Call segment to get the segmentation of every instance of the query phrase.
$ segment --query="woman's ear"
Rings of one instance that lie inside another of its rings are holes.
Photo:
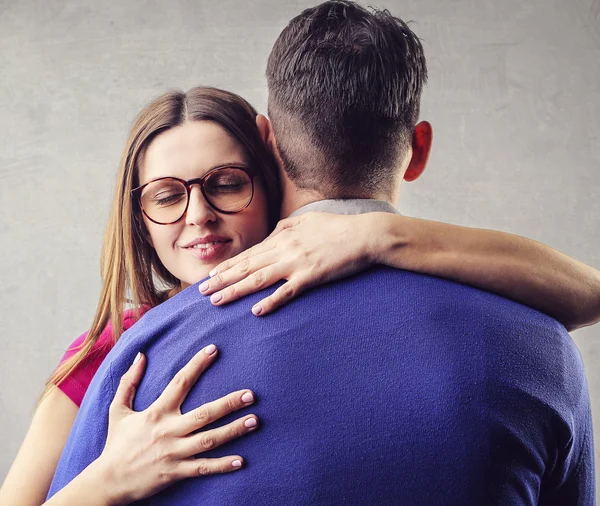
[[[413,133],[412,144],[412,156],[408,167],[404,175],[404,181],[411,182],[421,176],[426,167],[430,155],[433,137],[432,126],[428,121],[423,121],[417,124]]]
[[[151,237],[148,231],[142,218],[138,215],[136,215],[135,218],[136,223],[138,232],[142,237],[145,240],[149,243],[152,248],[154,248],[153,242]]]
[[[146,240],[150,245],[153,249],[154,247],[153,242],[151,237],[145,227],[142,229],[143,235]]]

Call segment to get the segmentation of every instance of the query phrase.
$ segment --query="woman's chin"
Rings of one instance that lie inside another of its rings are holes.
[[[209,277],[210,271],[220,263],[216,262],[213,264],[204,264],[201,266],[196,266],[193,270],[193,272],[189,272],[180,278],[182,290],[187,288],[192,285],[196,284],[205,279]]]
[[[208,277],[208,272],[211,270],[208,270],[205,275],[200,276],[196,278],[189,278],[185,281],[181,280],[181,289],[183,290],[191,286],[200,282]]]

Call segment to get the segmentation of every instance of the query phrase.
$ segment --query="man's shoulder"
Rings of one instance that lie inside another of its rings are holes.
[[[352,328],[381,328],[379,321],[392,328],[389,339],[412,339],[416,334],[428,339],[440,339],[450,347],[468,349],[468,355],[486,358],[488,371],[496,370],[499,375],[505,373],[504,366],[518,367],[535,364],[538,369],[548,367],[560,356],[569,362],[571,367],[583,370],[580,353],[564,326],[551,317],[532,308],[489,292],[433,276],[379,266],[363,273],[320,288],[306,295],[306,302],[291,302],[287,317],[309,313],[319,314],[313,325],[322,326],[329,320],[345,321],[351,319]],[[310,318],[302,319],[310,324]]]
[[[405,311],[421,310],[429,318],[447,318],[451,316],[473,322],[494,318],[498,324],[503,320],[508,324],[516,320],[527,321],[546,327],[548,331],[565,334],[565,328],[552,318],[532,308],[490,292],[434,276],[382,266],[376,267],[355,275],[315,289],[307,294],[307,298],[322,302],[322,297],[333,298],[352,304],[357,300],[369,299],[381,304],[381,312],[400,307]]]

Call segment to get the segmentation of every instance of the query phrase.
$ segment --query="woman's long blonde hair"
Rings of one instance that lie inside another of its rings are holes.
[[[123,315],[127,305],[131,305],[134,311],[134,318],[139,318],[142,308],[154,307],[164,301],[169,290],[181,284],[163,265],[145,237],[143,222],[138,203],[131,197],[131,190],[138,185],[138,164],[150,142],[160,133],[191,120],[201,120],[212,121],[220,125],[244,147],[265,188],[268,200],[270,225],[274,226],[279,216],[280,204],[280,189],[276,165],[272,156],[263,143],[256,125],[256,111],[249,103],[236,94],[209,87],[197,87],[186,93],[179,91],[168,92],[150,103],[138,116],[128,138],[118,173],[116,187],[102,247],[101,262],[102,290],[91,327],[84,341],[75,354],[60,365],[48,380],[42,399],[74,371],[86,358],[90,357],[95,344],[110,321],[114,343],[118,340],[123,332]]]

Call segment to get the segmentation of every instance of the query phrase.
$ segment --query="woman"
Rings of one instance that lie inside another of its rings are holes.
[[[533,305],[546,298],[552,302],[547,312],[561,316],[556,299],[566,292],[589,307],[598,297],[597,287],[582,282],[598,274],[584,265],[567,261],[554,252],[536,243],[485,231],[462,229],[395,216],[365,215],[354,217],[310,215],[282,222],[268,240],[261,243],[277,222],[280,202],[276,167],[256,128],[257,112],[239,96],[212,88],[196,88],[187,93],[169,92],[151,103],[139,116],[126,143],[102,254],[102,292],[91,330],[73,343],[54,375],[50,378],[26,438],[0,493],[0,504],[42,504],[90,377],[119,337],[144,312],[210,274],[219,274],[202,287],[205,294],[237,282],[213,300],[219,305],[251,291],[244,273],[269,269],[262,277],[264,286],[286,277],[293,289],[280,292],[289,295],[260,303],[263,315],[307,287],[354,272],[377,262],[461,280],[485,288],[490,288]],[[208,431],[197,431],[228,413],[253,403],[252,391],[242,390],[182,415],[180,406],[191,385],[216,357],[216,346],[204,348],[173,380],[156,402],[146,410],[135,414],[130,407],[143,372],[146,358],[141,354],[122,381],[112,404],[106,446],[100,457],[46,504],[125,504],[146,497],[183,478],[240,469],[244,463],[240,455],[217,459],[194,459],[195,454],[253,430],[259,422],[254,415],[246,415],[226,426]],[[526,246],[522,259],[494,252],[479,244],[479,239],[491,239],[505,251]],[[577,325],[591,322],[589,314],[568,314],[565,322]],[[398,228],[411,239],[403,250]],[[348,230],[355,226],[352,242],[345,241]],[[335,250],[335,260],[329,252],[341,241],[345,248]],[[377,229],[380,241],[369,239]],[[521,290],[510,288],[517,279]],[[283,247],[284,255],[274,254]],[[433,245],[445,255],[436,254]]]

